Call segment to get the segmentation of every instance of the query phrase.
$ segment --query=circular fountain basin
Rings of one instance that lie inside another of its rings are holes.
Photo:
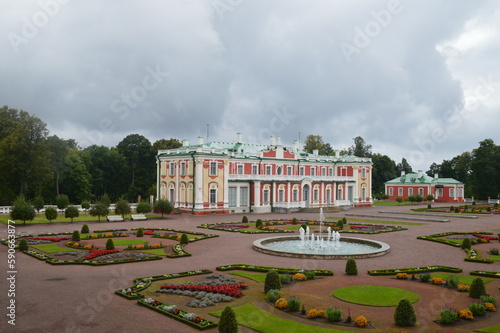
[[[382,242],[360,238],[348,237],[340,237],[340,247],[337,249],[328,248],[324,249],[309,249],[300,247],[301,241],[300,237],[296,236],[281,236],[277,237],[265,238],[254,241],[253,248],[257,251],[267,254],[294,258],[315,259],[338,259],[361,258],[366,258],[380,256],[389,252],[390,248],[388,244]]]

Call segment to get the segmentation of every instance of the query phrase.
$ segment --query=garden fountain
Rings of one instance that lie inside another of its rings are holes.
[[[253,243],[253,248],[258,251],[263,253],[281,256],[298,258],[329,259],[365,258],[379,256],[389,252],[390,247],[385,243],[362,238],[346,237],[341,237],[339,232],[335,231],[328,227],[325,238],[322,231],[324,217],[322,209],[320,209],[320,217],[319,234],[317,235],[310,231],[309,227],[299,229],[299,236],[283,236],[259,239]]]

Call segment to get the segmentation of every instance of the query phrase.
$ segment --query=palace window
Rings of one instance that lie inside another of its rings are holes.
[[[263,192],[263,202],[265,203],[269,203],[269,190],[265,189]]]
[[[283,169],[280,165],[279,167],[277,167],[276,171],[277,175],[281,175],[283,171]]]
[[[266,175],[271,175],[271,170],[272,170],[270,165],[267,165],[266,168]]]
[[[311,167],[311,176],[315,176],[316,174],[316,168],[315,167]]]
[[[389,196],[393,196],[394,194],[394,190],[391,186],[389,189]]]
[[[238,175],[242,175],[244,172],[244,166],[242,164],[238,164],[237,167],[237,173]]]
[[[213,161],[211,162],[210,163],[210,176],[216,176],[217,174],[217,162]]]
[[[229,206],[232,207],[236,207],[236,200],[237,200],[236,196],[237,192],[237,188],[235,187],[229,187],[228,190],[228,194]]]
[[[401,188],[398,188],[398,196],[401,197],[403,196],[403,188],[399,187]]]
[[[241,187],[240,190],[240,206],[247,206],[248,204],[248,187]]]
[[[210,203],[213,204],[217,203],[217,190],[215,189],[210,189],[209,197]]]
[[[361,171],[361,176],[363,179],[366,178],[366,169],[364,168],[361,169],[362,173]]]
[[[298,200],[298,189],[293,189],[292,195],[294,203],[295,202],[299,201]]]
[[[185,176],[186,174],[186,162],[181,162],[181,169],[180,174],[181,176]]]
[[[252,165],[252,173],[253,175],[257,175],[258,173],[258,166],[256,165]]]
[[[411,196],[413,195],[413,188],[409,188],[408,191],[408,195]]]
[[[170,168],[169,172],[170,176],[174,176],[175,174],[175,162],[171,162],[170,164]]]
[[[288,166],[287,169],[287,173],[288,175],[292,175],[293,169],[291,166]]]
[[[300,176],[304,176],[304,166],[301,166],[299,169],[299,174]]]

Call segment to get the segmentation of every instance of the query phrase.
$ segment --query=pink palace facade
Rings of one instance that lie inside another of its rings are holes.
[[[270,145],[251,144],[243,143],[239,132],[237,142],[211,142],[205,143],[203,138],[198,138],[198,144],[190,145],[186,139],[180,148],[159,151],[157,157],[157,196],[169,200],[175,207],[186,213],[199,214],[242,213],[289,212],[309,207],[352,206],[372,206],[371,181],[372,164],[371,159],[352,156],[325,156],[318,155],[317,150],[310,154],[300,149],[300,145],[297,140],[292,148],[283,146],[280,138],[271,137]]]

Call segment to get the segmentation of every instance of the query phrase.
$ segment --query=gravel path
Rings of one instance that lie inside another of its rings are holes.
[[[379,309],[352,305],[351,309],[367,317],[378,328],[369,332],[469,332],[476,328],[490,326],[500,322],[499,314],[475,323],[446,330],[431,322],[439,316],[440,307],[445,303],[457,308],[464,308],[467,304],[447,289],[383,277],[370,277],[365,271],[376,269],[438,265],[461,267],[466,275],[473,270],[500,271],[500,261],[487,265],[464,261],[464,252],[460,249],[432,242],[417,240],[417,236],[450,231],[491,231],[500,232],[500,216],[487,216],[472,220],[453,218],[447,223],[429,222],[419,226],[408,225],[404,231],[374,235],[356,235],[355,237],[368,238],[388,243],[391,247],[390,253],[379,257],[357,260],[359,276],[349,277],[344,274],[346,260],[327,260],[297,259],[265,255],[252,249],[253,241],[267,236],[261,234],[249,235],[196,228],[203,223],[228,222],[241,221],[241,214],[204,216],[172,215],[163,220],[88,223],[91,230],[118,228],[132,229],[139,226],[172,228],[213,233],[221,236],[187,245],[187,250],[194,255],[189,258],[167,259],[150,262],[93,267],[89,266],[52,266],[23,254],[16,253],[17,272],[15,285],[16,323],[15,329],[6,322],[7,293],[9,286],[6,279],[7,246],[0,246],[0,259],[2,270],[0,284],[0,306],[3,310],[0,323],[0,332],[176,332],[199,332],[187,326],[136,305],[132,301],[113,295],[114,290],[131,286],[133,278],[205,268],[215,270],[215,266],[239,263],[309,269],[329,269],[334,271],[333,285],[328,279],[301,286],[308,295],[320,295],[327,307],[329,293],[338,286],[371,284],[396,286],[418,292],[422,299],[415,304],[419,323],[418,327],[402,330],[392,326],[393,309]],[[80,230],[83,223],[64,224],[55,223],[49,224],[17,226],[15,232],[36,235],[40,233]],[[248,215],[250,219],[296,218],[303,219],[318,219],[318,214],[304,214],[291,215],[277,214]],[[500,279],[487,284],[487,291],[500,301]],[[350,209],[347,213],[378,214],[380,207]],[[478,246],[479,250],[485,252],[494,247],[500,248],[500,244],[491,243]],[[408,211],[409,207],[383,207],[383,211]],[[0,237],[7,237],[7,226],[0,226]],[[342,213],[325,214],[339,219],[346,214]],[[338,329],[361,331],[359,329],[347,329],[340,326],[326,326]],[[254,332],[249,329],[242,327],[240,332]],[[206,332],[217,332],[216,328]],[[273,311],[276,315],[287,316]]]

